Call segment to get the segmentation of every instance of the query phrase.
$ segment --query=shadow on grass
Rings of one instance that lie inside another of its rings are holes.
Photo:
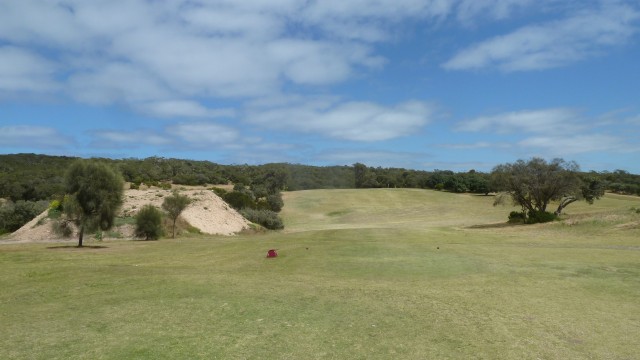
[[[466,228],[475,229],[484,229],[501,228],[514,227],[527,225],[523,223],[515,223],[503,222],[501,223],[484,224],[474,225],[469,226]]]
[[[85,249],[103,249],[108,248],[107,246],[93,245],[85,245],[81,247],[80,247],[76,245],[61,245],[59,246],[51,246],[46,248],[49,249],[80,249],[78,250]]]

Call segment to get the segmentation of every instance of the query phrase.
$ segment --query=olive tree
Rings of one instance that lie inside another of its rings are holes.
[[[501,203],[509,197],[515,205],[521,206],[525,218],[534,214],[542,214],[547,212],[547,208],[551,202],[559,202],[555,215],[559,215],[566,206],[578,200],[585,200],[590,203],[604,195],[604,188],[600,182],[594,178],[584,179],[580,176],[578,163],[572,162],[567,162],[562,159],[555,159],[549,162],[539,158],[533,158],[528,161],[519,160],[514,163],[509,163],[496,166],[491,173],[492,186],[501,193],[497,196],[494,205]]]
[[[187,196],[181,195],[174,191],[173,195],[165,197],[163,202],[162,207],[167,213],[169,217],[172,221],[172,238],[175,238],[175,227],[177,219],[185,208],[190,204],[191,200]]]
[[[66,219],[74,223],[78,228],[78,247],[83,247],[83,238],[85,231],[108,230],[113,226],[115,217],[123,201],[124,183],[121,175],[106,165],[95,161],[79,160],[70,165],[66,173],[64,183],[66,195],[63,205],[64,214]]]

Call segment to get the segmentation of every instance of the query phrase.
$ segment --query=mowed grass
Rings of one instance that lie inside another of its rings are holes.
[[[0,358],[7,359],[473,359],[639,359],[640,345],[640,215],[629,209],[640,208],[640,198],[609,195],[592,206],[572,203],[563,222],[529,226],[504,226],[509,207],[491,207],[492,197],[453,194],[424,190],[377,189],[300,191],[285,194],[285,232],[229,237],[206,236],[149,242],[135,241],[89,242],[97,248],[76,249],[70,244],[0,244]],[[279,258],[265,259],[269,248],[278,248]]]

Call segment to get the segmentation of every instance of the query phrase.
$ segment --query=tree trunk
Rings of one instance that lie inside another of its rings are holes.
[[[557,216],[559,216],[562,212],[563,209],[570,204],[578,200],[577,198],[573,197],[571,198],[567,198],[562,200],[559,205],[557,209],[554,213]]]
[[[79,238],[78,247],[83,247],[83,241],[84,225],[81,225],[79,231]]]
[[[177,218],[176,217],[173,221],[172,232],[172,238],[175,239],[175,232],[176,222]]]

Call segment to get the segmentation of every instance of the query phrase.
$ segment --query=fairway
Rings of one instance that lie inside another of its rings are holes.
[[[363,190],[316,190],[284,193],[284,231],[234,236],[196,236],[156,241],[87,241],[85,250],[72,247],[73,243],[0,244],[0,359],[639,359],[640,349],[640,229],[639,198],[608,194],[593,205],[574,203],[566,209],[565,221],[527,226],[504,224],[511,207],[492,207],[493,197],[410,189],[371,189]],[[267,249],[278,249],[279,258],[266,259]]]

